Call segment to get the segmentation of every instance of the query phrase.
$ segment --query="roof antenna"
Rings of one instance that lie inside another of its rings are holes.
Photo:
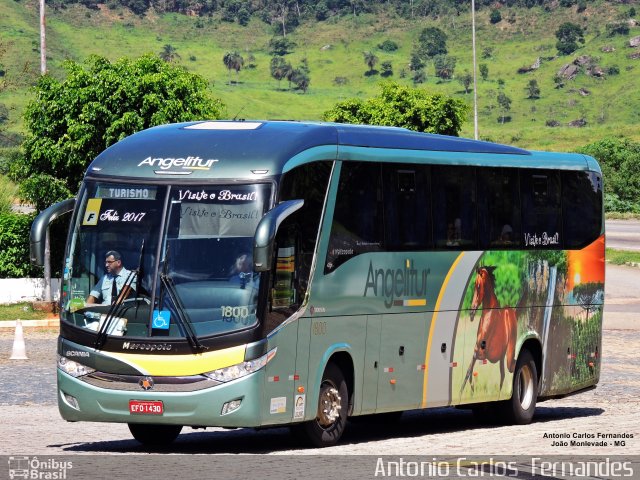
[[[238,120],[238,117],[243,110],[245,109],[246,105],[245,103],[245,105],[240,108],[240,109],[233,118],[232,121],[234,121]],[[244,121],[244,119],[240,119],[239,121]]]

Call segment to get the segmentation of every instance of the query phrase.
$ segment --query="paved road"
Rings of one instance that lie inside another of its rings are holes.
[[[640,251],[640,221],[620,220],[606,220],[606,239],[607,247],[617,249]]]

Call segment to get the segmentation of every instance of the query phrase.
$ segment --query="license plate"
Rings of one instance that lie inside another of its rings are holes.
[[[129,400],[129,408],[130,414],[155,415],[163,415],[163,401],[149,401]]]

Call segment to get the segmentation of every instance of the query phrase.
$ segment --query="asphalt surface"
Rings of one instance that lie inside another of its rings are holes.
[[[608,248],[627,250],[640,251],[640,221],[630,220],[606,220],[606,244]]]

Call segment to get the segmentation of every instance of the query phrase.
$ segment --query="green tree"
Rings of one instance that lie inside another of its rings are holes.
[[[495,24],[499,23],[502,19],[501,13],[499,9],[492,9],[490,15],[490,22],[491,24]]]
[[[244,59],[239,53],[235,51],[231,51],[226,53],[223,57],[223,62],[228,71],[229,75],[229,83],[230,81],[231,70],[235,70],[237,77],[239,74],[239,72],[242,68],[244,64]]]
[[[410,59],[409,67],[411,71],[416,72],[424,69],[426,65],[422,58],[415,52],[413,52]]]
[[[537,80],[533,79],[531,79],[528,84],[527,88],[526,89],[528,94],[527,98],[532,99],[539,99],[540,97],[540,93],[541,93]]]
[[[629,24],[625,21],[626,22],[619,22],[606,25],[606,29],[607,37],[613,37],[617,35],[621,35],[625,36],[629,34],[630,30]]]
[[[277,56],[272,58],[270,64],[270,68],[271,76],[278,81],[278,88],[280,88],[280,84],[282,80],[291,74],[292,68],[291,64],[285,61],[282,57]]]
[[[34,277],[41,276],[42,272],[40,268],[30,265],[29,258],[29,249],[28,240],[30,228],[35,216],[15,213],[4,213],[0,215],[0,278],[9,278]]]
[[[469,71],[465,70],[463,74],[459,76],[457,80],[458,80],[460,84],[464,87],[465,91],[465,95],[469,93],[469,88],[471,84],[473,81],[473,77]]]
[[[392,52],[398,50],[399,47],[397,43],[394,41],[388,39],[377,45],[378,48],[386,52]]]
[[[416,47],[416,52],[424,59],[430,59],[440,55],[446,55],[448,52],[446,43],[448,37],[442,30],[436,27],[427,27],[421,31]]]
[[[583,28],[578,25],[570,22],[564,22],[555,33],[557,40],[556,47],[559,53],[563,55],[569,55],[579,48],[578,43],[585,44]]]
[[[439,55],[434,58],[434,64],[435,76],[444,80],[449,80],[453,77],[457,61],[456,57],[449,56],[445,55]]]
[[[305,94],[309,88],[310,82],[310,78],[308,70],[300,67],[299,68],[293,69],[290,76],[290,81],[296,85],[296,90],[302,90]]]
[[[359,97],[340,102],[323,114],[324,120],[342,123],[354,123],[402,127],[417,131],[451,135],[458,135],[469,109],[467,104],[459,100],[439,94],[429,94],[426,90],[400,85],[394,82],[386,82],[381,85],[381,94],[363,101]]]
[[[384,79],[393,75],[393,66],[391,61],[383,61],[381,64],[381,75]]]
[[[376,64],[377,64],[379,59],[378,58],[374,53],[370,51],[365,51],[367,52],[363,52],[364,61],[367,66],[368,66],[369,70],[367,73],[370,75],[373,75],[375,71],[374,68]]]
[[[167,62],[173,62],[181,58],[176,49],[170,44],[165,44],[162,50],[159,55],[161,59]]]
[[[597,159],[602,169],[603,175],[606,180],[605,185],[605,197],[609,205],[614,206],[616,211],[632,211],[637,208],[640,210],[640,160],[640,143],[622,138],[605,138],[605,139],[589,144],[581,148],[579,152],[592,156]]]
[[[297,44],[291,40],[286,38],[272,38],[269,43],[269,53],[273,56],[284,56],[293,52]]]
[[[511,110],[511,99],[503,92],[499,92],[497,96],[497,102],[500,108],[501,112],[501,117],[500,119],[502,124],[504,124],[506,120],[507,113]]]
[[[238,11],[237,15],[238,23],[243,26],[247,26],[249,24],[251,17],[251,15],[249,11],[246,7],[241,7]]]
[[[481,77],[483,81],[487,81],[489,72],[488,66],[486,63],[482,63],[480,64],[479,65],[479,70]]]
[[[206,79],[188,72],[184,68],[162,61],[158,56],[146,55],[134,60],[124,58],[112,63],[104,57],[92,56],[82,64],[71,61],[64,62],[66,78],[60,80],[48,75],[41,76],[35,88],[35,99],[28,104],[25,113],[25,123],[28,133],[23,143],[25,160],[12,166],[12,176],[20,181],[39,174],[40,184],[63,182],[69,192],[75,192],[89,163],[102,151],[119,140],[140,130],[161,124],[205,118],[220,118],[223,112],[223,104],[208,93]],[[37,198],[31,199],[40,205],[52,204],[55,199],[48,198],[48,191],[42,190],[42,204]]]
[[[425,83],[427,79],[427,77],[426,73],[424,69],[420,69],[415,71],[412,79],[414,85]]]

